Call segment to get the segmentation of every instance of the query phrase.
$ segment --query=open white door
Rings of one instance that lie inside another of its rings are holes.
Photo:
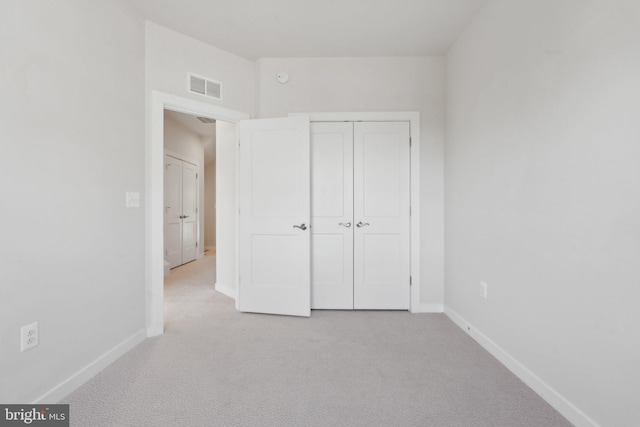
[[[305,117],[285,118],[240,121],[239,190],[239,265],[238,306],[239,311],[301,316],[310,316],[310,164],[309,119]]]

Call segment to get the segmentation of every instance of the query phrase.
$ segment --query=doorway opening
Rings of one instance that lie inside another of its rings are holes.
[[[220,244],[221,233],[217,229],[215,245],[217,270],[216,289],[235,298],[235,199],[236,195],[235,184],[237,140],[235,129],[236,123],[249,118],[249,114],[230,110],[190,99],[155,91],[152,92],[148,125],[150,131],[147,143],[146,204],[146,254],[147,336],[161,335],[164,330],[164,293],[165,247],[164,242],[165,214],[164,191],[165,151],[164,141],[165,131],[165,110],[195,116],[209,118],[216,122],[216,159],[221,160],[221,154],[227,161],[218,161],[230,167],[224,170],[224,179],[216,179],[215,224],[220,228],[224,223],[225,232],[233,235],[230,246],[225,235],[222,239],[225,245]],[[201,228],[202,236],[198,247],[204,257],[205,241],[204,221]],[[221,276],[230,277],[228,282],[221,282]],[[216,176],[220,177],[220,167],[216,167]],[[224,143],[221,144],[221,132]],[[229,212],[221,215],[223,210]],[[203,169],[205,165],[204,159],[202,163]],[[226,190],[220,192],[221,187]]]
[[[216,120],[205,117],[164,109],[164,255],[164,300],[165,328],[179,319],[185,310],[178,307],[192,305],[214,289],[216,265],[215,254],[216,243],[215,234],[216,217],[215,210]],[[197,270],[194,266],[186,265],[200,260]]]

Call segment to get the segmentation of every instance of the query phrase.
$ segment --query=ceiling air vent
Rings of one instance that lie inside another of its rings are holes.
[[[221,100],[222,85],[218,82],[202,77],[193,74],[189,74],[189,81],[188,88],[189,92],[200,94],[209,97],[219,100]]]
[[[211,118],[203,117],[197,116],[199,117],[196,117],[198,120],[205,124],[211,124],[216,123],[216,120]]]

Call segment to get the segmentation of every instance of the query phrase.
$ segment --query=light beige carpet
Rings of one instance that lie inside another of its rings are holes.
[[[71,406],[71,425],[76,426],[438,426],[494,426],[519,427],[570,426],[567,421],[443,315],[421,315],[404,312],[338,311],[313,311],[311,319],[239,313],[234,308],[234,301],[214,291],[214,256],[206,257],[173,270],[166,284],[166,333],[162,336],[146,340],[65,399]]]

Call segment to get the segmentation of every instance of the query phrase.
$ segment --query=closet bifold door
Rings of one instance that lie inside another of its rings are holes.
[[[343,122],[311,123],[311,285],[311,309],[353,309],[353,161],[353,123]]]
[[[356,122],[354,129],[354,309],[380,309],[409,310],[410,304],[410,127],[408,122]]]

